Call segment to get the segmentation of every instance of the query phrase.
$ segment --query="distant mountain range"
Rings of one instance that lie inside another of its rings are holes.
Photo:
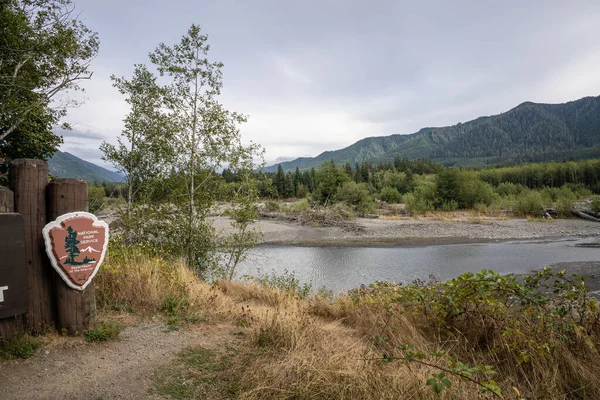
[[[61,178],[75,178],[82,179],[88,182],[121,182],[125,178],[120,174],[101,167],[87,161],[85,161],[67,152],[59,152],[53,154],[53,157],[48,160],[49,172],[53,176]]]
[[[412,134],[365,138],[344,149],[333,151],[327,151],[313,158],[301,158],[281,163],[284,170],[305,169],[318,166],[324,162],[332,160],[338,163],[370,161],[375,162],[393,161],[396,156],[411,158],[425,158],[448,165],[469,166],[482,166],[488,164],[515,164],[524,162],[557,161],[600,157],[600,96],[585,98],[563,104],[545,104],[526,102],[502,114],[480,118],[453,126],[434,128],[424,128]],[[264,169],[270,172],[276,171],[278,163]]]

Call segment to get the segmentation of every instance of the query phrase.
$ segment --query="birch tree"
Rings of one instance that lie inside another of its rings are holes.
[[[165,102],[173,128],[174,136],[172,143],[174,156],[172,161],[174,173],[172,179],[178,182],[169,201],[178,210],[168,215],[169,223],[163,225],[165,239],[163,246],[170,245],[172,251],[177,250],[186,257],[188,264],[201,271],[214,267],[216,262],[215,251],[221,245],[215,242],[214,228],[207,219],[212,207],[219,196],[222,179],[218,172],[226,166],[235,171],[248,168],[258,150],[256,145],[243,146],[238,126],[246,121],[246,116],[226,109],[218,100],[222,86],[222,63],[210,61],[208,57],[209,48],[208,39],[197,25],[192,25],[178,43],[171,46],[162,43],[148,56],[165,81]]]
[[[100,147],[104,154],[103,160],[110,162],[124,175],[127,183],[128,215],[131,210],[139,192],[143,191],[147,197],[155,181],[165,179],[170,167],[169,161],[173,154],[173,137],[168,115],[163,111],[164,105],[164,89],[157,82],[156,76],[144,65],[135,65],[133,76],[131,80],[111,76],[113,84],[126,99],[131,108],[129,113],[124,120],[124,128],[116,146],[105,141]]]

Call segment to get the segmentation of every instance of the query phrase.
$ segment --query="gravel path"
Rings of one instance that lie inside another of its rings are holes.
[[[88,400],[135,399],[162,399],[162,396],[152,395],[147,391],[151,386],[150,376],[159,366],[167,363],[180,351],[189,346],[203,346],[211,349],[231,338],[230,333],[233,328],[228,325],[204,325],[176,331],[168,331],[164,323],[146,323],[125,329],[119,336],[119,340],[105,343],[89,344],[71,339],[55,347],[45,347],[38,355],[26,360],[16,360],[0,363],[0,399],[51,400],[84,399]]]

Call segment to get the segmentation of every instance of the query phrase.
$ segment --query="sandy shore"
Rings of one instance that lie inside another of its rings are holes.
[[[430,219],[404,219],[396,220],[374,219],[359,219],[353,222],[361,228],[360,232],[351,232],[338,228],[311,227],[304,225],[274,220],[260,220],[254,226],[263,232],[261,244],[302,245],[320,246],[333,245],[354,245],[358,246],[371,245],[411,246],[420,245],[490,242],[512,240],[573,238],[600,236],[600,223],[578,220],[529,221],[525,219],[478,219],[470,221],[446,221]],[[229,220],[223,216],[214,219],[217,230],[228,230]]]

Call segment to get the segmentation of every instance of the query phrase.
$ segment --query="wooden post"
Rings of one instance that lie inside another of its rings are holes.
[[[95,324],[96,305],[95,300],[94,282],[90,283],[83,291],[73,290],[56,274],[57,312],[57,328],[61,331],[72,335],[84,332]],[[48,221],[52,221],[61,215],[71,212],[88,211],[88,194],[87,183],[82,180],[69,178],[65,179],[56,179],[49,184],[47,189]]]
[[[46,223],[46,199],[45,192],[48,181],[48,167],[46,161],[34,159],[17,159],[12,162],[9,170],[10,186],[14,194],[14,205],[15,211],[23,216],[25,224],[25,242],[29,284],[29,311],[26,317],[26,322],[29,329],[34,332],[43,332],[46,328],[54,325],[55,315],[53,296],[53,271],[45,252],[42,230]]]
[[[0,320],[0,339],[8,340],[15,335],[24,330],[24,319],[22,314],[13,318],[8,318]],[[14,213],[14,193],[9,189],[3,186],[0,186],[0,213]]]
[[[0,213],[14,213],[14,194],[11,190],[4,186],[0,186]]]

